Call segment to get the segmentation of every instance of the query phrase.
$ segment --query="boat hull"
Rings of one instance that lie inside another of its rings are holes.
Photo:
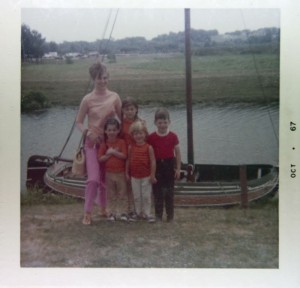
[[[197,191],[191,194],[185,191],[183,192],[181,188],[177,187],[175,191],[175,200],[176,206],[184,207],[195,206],[199,207],[212,206],[224,206],[242,204],[242,192],[239,186],[237,189],[229,190],[225,190],[221,188],[217,191],[212,190],[201,193],[201,190],[198,184]],[[272,179],[262,186],[257,187],[253,188],[248,188],[247,195],[247,202],[257,200],[269,194],[275,190],[277,186],[276,179]]]
[[[174,205],[178,207],[199,207],[235,205],[242,204],[242,191],[241,186],[238,180],[224,180],[225,174],[220,179],[220,181],[214,180],[210,181],[188,182],[183,178],[182,180],[175,183]],[[71,163],[57,162],[48,168],[44,176],[44,181],[47,186],[54,191],[78,198],[84,198],[84,192],[86,181],[86,177],[76,177],[71,174]],[[262,166],[258,166],[257,169],[264,169],[263,175],[258,178],[247,181],[247,200],[248,202],[259,199],[273,192],[278,186],[278,169],[267,164]],[[211,171],[216,169],[215,165],[199,165],[198,171]],[[238,169],[238,166],[230,166],[230,168],[234,170]],[[229,169],[228,166],[223,165],[223,170]],[[217,169],[221,170],[220,164]],[[249,166],[249,170],[251,173],[251,167]]]

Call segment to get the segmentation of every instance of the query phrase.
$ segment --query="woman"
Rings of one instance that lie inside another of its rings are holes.
[[[114,117],[121,119],[121,101],[119,95],[112,91],[108,90],[107,86],[109,75],[106,66],[99,62],[97,62],[88,69],[91,77],[94,82],[94,88],[92,92],[84,96],[81,102],[78,114],[76,120],[76,125],[82,133],[87,133],[85,144],[86,163],[87,171],[87,180],[85,192],[84,216],[82,222],[83,224],[87,225],[91,224],[91,214],[94,201],[100,206],[102,215],[105,216],[106,212],[106,192],[104,180],[104,173],[102,165],[99,165],[97,158],[97,151],[104,138],[104,125],[107,119],[107,118]],[[83,123],[86,116],[88,121],[88,128],[85,128]]]

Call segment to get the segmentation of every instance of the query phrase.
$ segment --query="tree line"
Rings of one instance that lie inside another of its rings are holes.
[[[23,24],[21,28],[21,56],[22,60],[29,58],[42,58],[44,54],[51,52],[56,52],[60,56],[70,53],[78,53],[84,55],[97,51],[100,54],[114,55],[112,54],[143,53],[180,53],[184,52],[184,46],[185,37],[183,32],[165,34],[159,35],[150,40],[143,37],[129,37],[119,40],[109,39],[96,40],[92,42],[82,41],[65,41],[62,43],[57,43],[53,41],[47,42],[45,38],[36,30],[31,30],[28,25]],[[217,30],[201,30],[191,29],[191,40],[193,53],[196,55],[203,55],[219,53],[223,51],[229,52],[234,50],[238,50],[242,53],[258,53],[266,48],[269,52],[278,53],[280,36],[280,28],[271,28],[263,28],[255,31],[245,30],[232,32],[223,34],[219,34]]]

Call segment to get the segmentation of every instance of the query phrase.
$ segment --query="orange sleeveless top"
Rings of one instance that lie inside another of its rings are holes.
[[[130,166],[130,175],[135,178],[142,178],[149,177],[151,173],[151,166],[149,152],[149,148],[150,144],[146,143],[142,145],[138,145],[134,144],[131,147],[129,162]]]

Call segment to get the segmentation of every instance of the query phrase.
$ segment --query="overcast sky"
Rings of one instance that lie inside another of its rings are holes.
[[[23,8],[21,11],[21,20],[22,24],[27,24],[31,29],[40,32],[47,42],[54,41],[58,43],[65,41],[93,41],[104,38],[104,33],[106,24],[110,14],[111,16],[105,38],[108,38],[116,15],[118,16],[112,34],[113,39],[121,39],[127,37],[141,36],[149,40],[158,35],[173,32],[184,31],[184,10],[176,8],[162,9],[123,9],[79,8],[59,8],[55,9],[51,8]],[[216,29],[221,34],[245,29],[254,30],[267,27],[280,27],[280,9],[191,9],[191,28],[207,30]]]

